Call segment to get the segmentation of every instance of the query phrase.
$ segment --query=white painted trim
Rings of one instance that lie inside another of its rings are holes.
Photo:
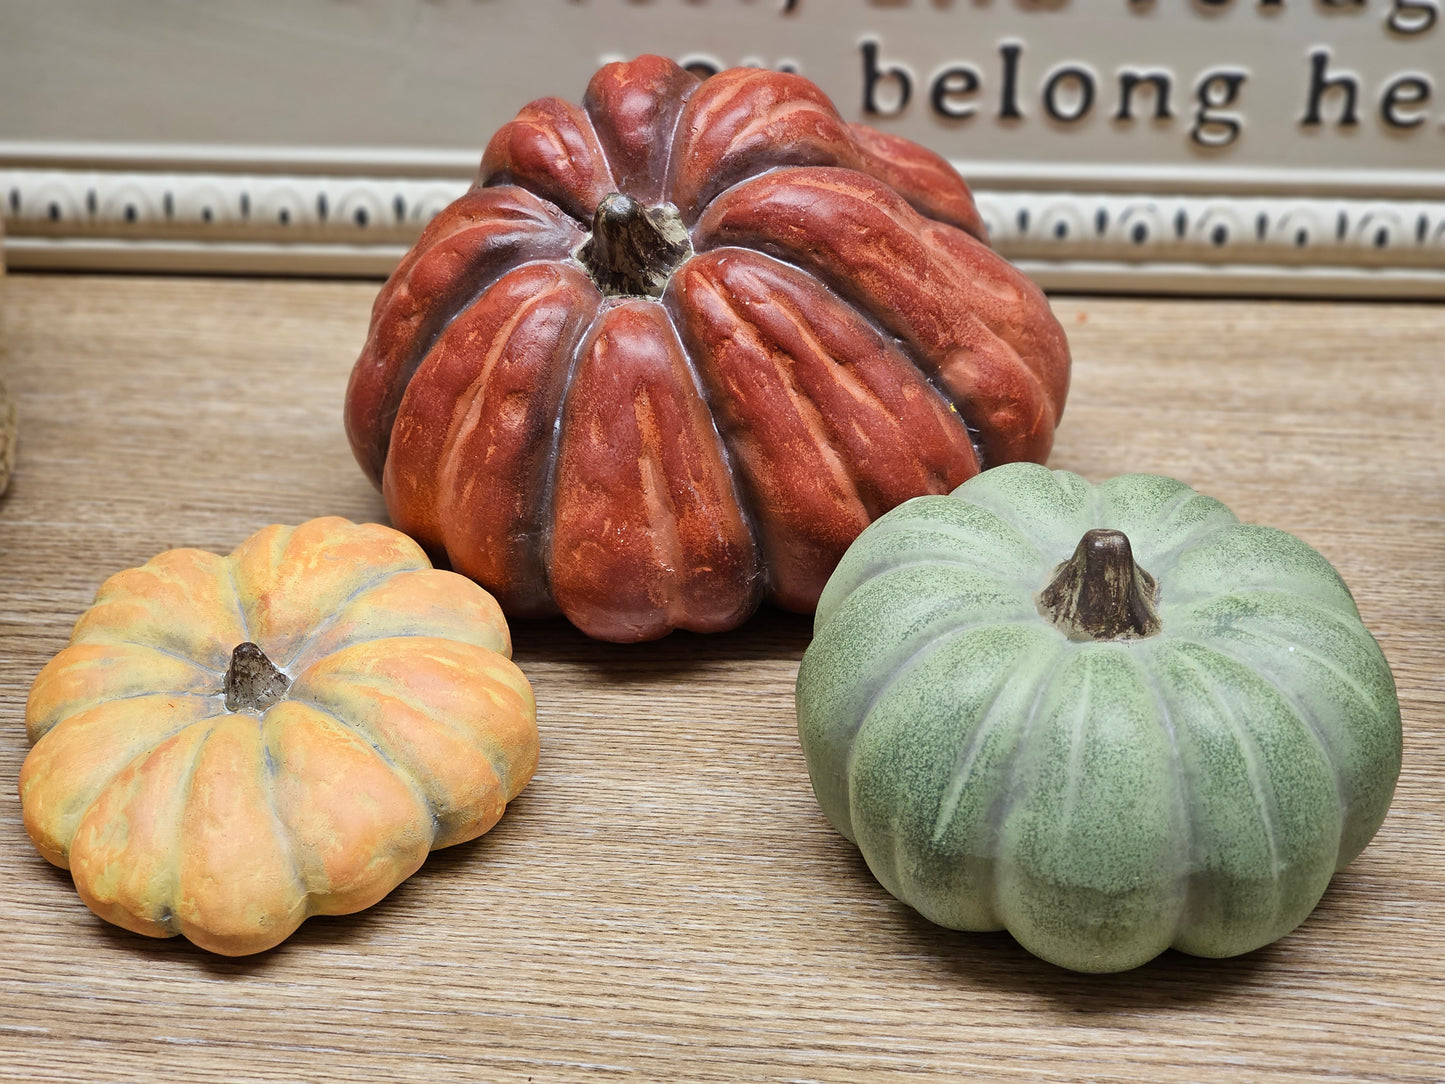
[[[997,249],[1026,268],[1047,289],[1445,298],[1445,186],[1429,200],[1371,196],[1027,189],[1005,191],[980,187],[977,201]],[[468,177],[411,170],[382,173],[267,172],[238,157],[234,169],[179,169],[173,159],[155,158],[152,169],[19,167],[0,161],[0,206],[7,232],[5,259],[11,268],[385,276],[433,215],[467,188]]]
[[[1321,267],[1170,262],[1128,264],[1104,261],[1077,260],[1054,263],[1017,258],[1016,265],[1047,291],[1061,293],[1306,298],[1339,298],[1407,300],[1445,300],[1445,271],[1424,269]]]
[[[11,237],[6,240],[5,255],[10,270],[95,271],[146,272],[160,274],[252,274],[256,275],[384,278],[406,253],[407,245],[351,245],[347,244],[212,242],[67,238]]]

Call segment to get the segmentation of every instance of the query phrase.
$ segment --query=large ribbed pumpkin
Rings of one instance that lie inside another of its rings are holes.
[[[483,589],[456,574],[433,568],[415,542],[390,528],[329,517],[258,532],[226,558],[196,549],[174,549],[106,581],[65,647],[36,677],[25,720],[34,745],[22,768],[19,787],[25,827],[45,859],[70,870],[80,896],[98,915],[128,929],[157,938],[179,935],[228,956],[257,952],[281,942],[309,915],[351,913],[376,902],[418,868],[430,850],[472,839],[491,828],[532,776],[539,755],[534,700],[528,681],[510,660],[510,635],[498,606]]]
[[[1016,463],[980,475],[951,495],[913,499],[869,527],[848,552],[824,591],[797,683],[798,728],[818,802],[834,826],[856,845],[883,886],[936,923],[967,930],[1008,929],[1029,951],[1077,971],[1114,971],[1140,965],[1168,947],[1213,958],[1246,952],[1283,936],[1305,919],[1331,880],[1368,842],[1386,815],[1401,764],[1401,723],[1392,675],[1340,577],[1320,554],[1284,531],[1240,523],[1221,503],[1168,478],[1132,474],[1093,487],[1076,475]]]
[[[394,523],[494,593],[511,616],[563,614],[591,636],[622,641],[650,639],[678,628],[715,632],[741,623],[763,599],[806,613],[847,545],[869,521],[915,494],[947,491],[991,464],[1046,457],[1067,390],[1069,360],[1064,336],[1039,289],[990,249],[967,186],[941,158],[905,140],[844,121],[817,87],[798,75],[738,68],[701,81],[666,59],[646,57],[605,67],[591,80],[580,108],[552,98],[533,102],[489,141],[475,186],[435,218],[380,292],[346,398],[346,426],[357,459],[383,491]]]

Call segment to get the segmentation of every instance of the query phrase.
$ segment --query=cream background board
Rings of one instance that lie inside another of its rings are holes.
[[[1445,180],[1445,43],[1437,0],[1405,0],[1404,22],[1418,24],[1431,12],[1437,25],[1420,34],[1396,34],[1386,27],[1399,0],[1328,4],[1315,0],[1134,0],[872,0],[799,0],[790,14],[781,0],[258,0],[243,4],[90,0],[5,1],[0,4],[0,141],[139,143],[476,153],[492,130],[534,97],[554,94],[575,100],[600,60],[649,52],[771,66],[790,62],[823,86],[850,119],[864,119],[861,41],[876,39],[882,66],[907,65],[916,83],[909,108],[878,123],[961,162],[975,179],[1120,178],[1145,168],[1160,182],[1222,189],[1274,183],[1309,172],[1313,184],[1424,195]],[[1221,110],[1244,117],[1244,135],[1225,151],[1203,152],[1188,139],[1200,76],[1227,69],[1247,73],[1237,102]],[[1311,51],[1327,50],[1330,73],[1358,77],[1361,124],[1346,133],[1328,122],[1312,134],[1298,124],[1306,109]],[[1094,108],[1077,124],[1050,121],[1040,102],[1046,80],[1068,64],[1089,68],[1098,82]],[[1134,122],[1115,121],[1120,71],[1172,71],[1174,119],[1146,119],[1148,96],[1140,97]],[[977,69],[979,93],[951,99],[952,107],[976,106],[972,119],[950,122],[930,115],[927,85],[945,68],[965,63]],[[1401,107],[1401,115],[1423,121],[1416,129],[1390,131],[1378,119],[1382,90],[1403,73],[1421,77],[1434,88],[1427,100]],[[1021,48],[1017,82],[1021,120],[999,119],[1004,70],[998,47],[1011,41]],[[879,85],[878,104],[891,103],[897,85]]]

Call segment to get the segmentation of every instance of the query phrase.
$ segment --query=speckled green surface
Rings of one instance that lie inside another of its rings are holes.
[[[878,520],[852,546],[824,591],[796,687],[799,732],[818,802],[833,825],[856,844],[883,886],[936,923],[967,930],[1008,929],[1030,952],[1079,971],[1117,971],[1140,965],[1168,947],[1216,958],[1246,952],[1279,938],[1308,917],[1334,873],[1361,851],[1384,819],[1401,765],[1400,717],[1390,670],[1339,576],[1324,558],[1289,533],[1240,523],[1223,505],[1169,478],[1125,475],[1094,487],[1075,475],[1027,463],[988,470],[948,496],[916,498]],[[1035,596],[1088,529],[1117,528],[1129,535],[1136,560],[1159,584],[1160,633],[1145,640],[1070,642],[1037,612]]]

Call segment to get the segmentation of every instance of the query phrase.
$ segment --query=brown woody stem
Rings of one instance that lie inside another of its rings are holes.
[[[243,642],[234,649],[225,677],[224,685],[225,705],[228,711],[248,711],[260,713],[284,698],[291,682],[267,657],[255,643]]]
[[[1072,640],[1100,640],[1147,638],[1160,630],[1160,621],[1155,610],[1157,587],[1156,580],[1135,563],[1129,539],[1122,531],[1096,528],[1085,533],[1072,556],[1057,568],[1053,580],[1038,594],[1038,609]]]
[[[692,253],[691,243],[679,212],[669,203],[650,208],[621,193],[611,193],[602,200],[594,213],[592,234],[575,254],[601,292],[609,296],[661,297],[673,273]]]

